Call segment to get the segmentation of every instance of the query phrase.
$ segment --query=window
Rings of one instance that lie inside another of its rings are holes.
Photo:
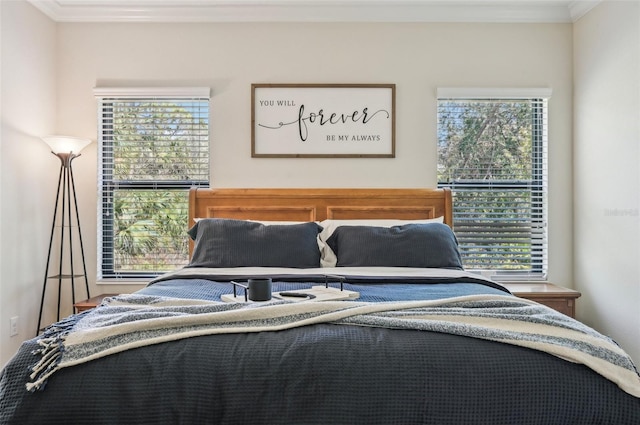
[[[188,216],[188,190],[195,186],[209,186],[209,88],[182,89],[95,89],[98,100],[99,128],[99,212],[98,239],[100,278],[118,278],[151,277],[188,264],[188,237],[186,233]]]
[[[459,89],[438,89],[438,186],[451,188],[454,199],[454,227],[459,241],[465,269],[486,272],[495,279],[509,280],[524,279],[544,279],[547,271],[547,99],[551,93],[547,90],[497,90],[488,92]]]

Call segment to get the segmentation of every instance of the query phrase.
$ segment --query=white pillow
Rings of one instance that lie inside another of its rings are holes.
[[[321,251],[321,258],[320,262],[322,267],[336,267],[337,263],[337,257],[333,251],[326,242],[335,230],[337,228],[341,226],[362,226],[385,227],[387,228],[395,226],[400,226],[408,224],[444,223],[444,216],[431,219],[413,220],[385,219],[362,219],[342,220],[328,219],[324,220],[319,223],[323,229],[319,234],[319,244]]]

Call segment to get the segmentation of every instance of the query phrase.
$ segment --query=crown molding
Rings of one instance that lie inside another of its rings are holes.
[[[27,0],[56,22],[480,22],[503,23],[563,23],[574,22],[596,5],[599,1],[502,0],[341,0],[143,0]]]
[[[586,15],[589,11],[603,1],[601,0],[577,0],[570,2],[569,6],[568,6],[572,22],[578,21],[582,16]]]

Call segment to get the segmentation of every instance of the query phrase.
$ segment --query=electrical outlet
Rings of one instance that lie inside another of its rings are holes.
[[[15,316],[10,318],[10,336],[13,336],[18,335],[18,323],[19,317],[17,316]]]

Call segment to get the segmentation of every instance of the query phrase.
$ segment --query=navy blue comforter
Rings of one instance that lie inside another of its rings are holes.
[[[35,357],[31,354],[37,340],[28,340],[0,375],[0,424],[383,424],[490,424],[495,425],[568,424],[640,424],[640,401],[588,368],[532,349],[443,333],[343,325],[320,324],[281,331],[240,334],[211,335],[137,348],[56,372],[42,391],[28,392],[24,389]],[[506,293],[498,286],[471,280],[388,282],[349,278],[344,288],[360,292],[362,301],[392,301],[412,299],[435,299],[468,294]],[[197,278],[160,281],[140,291],[144,294],[215,300],[232,289],[229,283]],[[298,277],[289,281],[274,282],[274,291],[306,288],[315,283]]]

